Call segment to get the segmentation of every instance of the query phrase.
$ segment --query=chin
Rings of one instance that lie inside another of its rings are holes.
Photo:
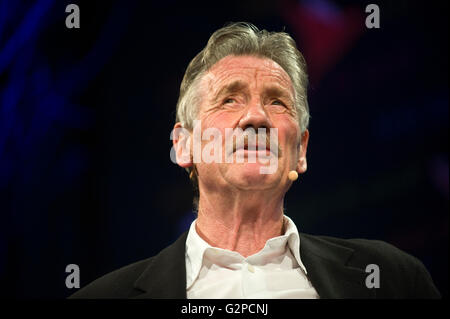
[[[261,174],[260,168],[263,167],[261,164],[255,163],[244,163],[242,164],[238,164],[232,165],[236,167],[230,167],[230,177],[234,183],[243,186],[247,186],[251,188],[255,187],[259,189],[264,188],[272,184],[276,184],[279,178],[277,172],[273,174]]]

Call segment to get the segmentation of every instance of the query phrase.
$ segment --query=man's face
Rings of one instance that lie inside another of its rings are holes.
[[[209,128],[216,128],[221,132],[223,153],[221,161],[215,161],[208,163],[201,162],[196,164],[201,192],[202,185],[209,188],[228,186],[241,190],[259,190],[277,187],[283,192],[288,185],[287,175],[289,171],[295,170],[302,174],[306,169],[306,150],[308,138],[308,131],[302,138],[297,113],[294,103],[294,90],[289,76],[277,63],[269,59],[250,56],[228,56],[214,65],[201,80],[200,89],[201,102],[199,107],[197,119],[201,121],[201,129],[202,133]],[[278,155],[268,152],[263,152],[272,156],[278,156],[276,170],[271,174],[262,174],[260,168],[268,165],[256,160],[256,164],[247,160],[253,150],[243,149],[234,151],[234,159],[230,164],[225,161],[226,148],[225,143],[226,129],[235,131],[239,129],[244,130],[252,127],[258,134],[258,128],[265,128],[269,137],[271,128],[276,128],[278,133]],[[244,157],[244,162],[239,164],[236,160],[236,156]],[[202,148],[209,142],[203,140]]]

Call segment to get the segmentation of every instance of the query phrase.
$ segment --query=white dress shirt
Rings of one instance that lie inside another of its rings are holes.
[[[205,298],[212,299],[216,298],[233,299],[247,298],[251,299],[268,298],[292,298],[313,299],[320,298],[307,277],[307,271],[300,258],[300,239],[297,228],[292,220],[284,215],[285,234],[268,240],[262,250],[246,258],[236,252],[211,246],[198,235],[195,225],[196,221],[191,224],[186,243],[186,271],[187,299]]]

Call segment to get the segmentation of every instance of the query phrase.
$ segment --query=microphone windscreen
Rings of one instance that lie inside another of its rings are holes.
[[[298,179],[298,173],[294,170],[293,170],[289,172],[288,175],[288,179],[292,181],[294,181]]]

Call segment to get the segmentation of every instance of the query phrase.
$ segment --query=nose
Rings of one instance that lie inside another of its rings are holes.
[[[245,109],[245,111],[241,118],[239,122],[239,127],[243,130],[248,129],[246,128],[252,127],[256,130],[259,128],[265,128],[267,129],[272,127],[272,123],[264,107],[260,101],[252,101]]]

